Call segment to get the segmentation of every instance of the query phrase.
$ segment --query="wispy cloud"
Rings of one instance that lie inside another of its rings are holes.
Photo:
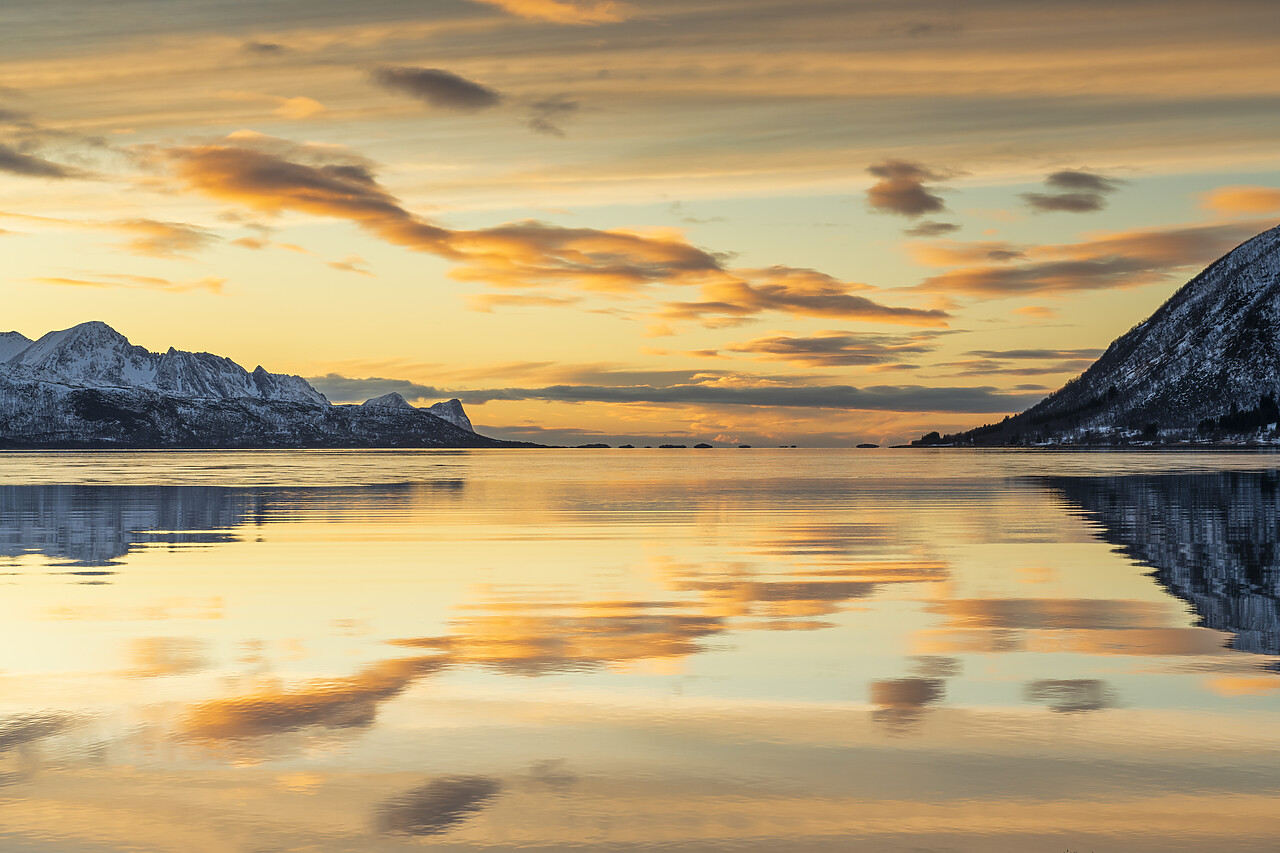
[[[725,349],[731,352],[749,354],[768,361],[779,361],[815,367],[884,365],[908,359],[934,350],[937,346],[926,336],[898,336],[859,334],[835,331],[822,331],[810,336],[774,335],[726,345]]]
[[[1123,182],[1100,174],[1081,170],[1062,170],[1048,175],[1044,182],[1051,192],[1046,193],[1023,193],[1022,198],[1035,212],[1059,212],[1086,213],[1100,211],[1106,206],[1107,196],[1119,189]]]
[[[904,233],[910,236],[919,237],[935,237],[954,232],[961,228],[958,224],[932,220],[924,220],[915,225],[905,229]]]
[[[669,318],[738,321],[763,311],[859,319],[912,325],[945,326],[948,314],[940,309],[893,308],[849,291],[872,288],[839,281],[818,271],[777,266],[760,270],[730,270],[724,265],[725,257],[691,245],[676,231],[639,232],[554,226],[530,220],[476,230],[448,230],[410,212],[375,179],[370,163],[358,157],[339,158],[333,150],[302,146],[266,137],[238,137],[225,143],[163,149],[157,152],[186,186],[208,196],[272,213],[287,210],[348,220],[389,243],[439,256],[456,263],[450,277],[511,287],[562,286],[598,293],[631,294],[653,283],[705,286],[701,303],[669,303],[662,313]]]
[[[189,256],[212,245],[222,239],[207,229],[185,223],[169,222],[141,218],[114,222],[106,226],[133,236],[122,245],[133,254],[163,258],[176,258]]]
[[[0,172],[26,177],[60,179],[81,178],[89,176],[83,170],[64,165],[30,154],[22,152],[10,146],[0,143]]]
[[[529,108],[527,126],[536,132],[554,136],[565,136],[561,124],[575,115],[580,107],[579,102],[565,95],[555,95],[532,102]]]
[[[90,277],[37,277],[32,279],[38,283],[61,286],[100,288],[117,288],[161,291],[177,293],[204,290],[214,293],[221,293],[227,279],[211,276],[188,282],[176,282],[164,278],[123,274],[97,274]]]
[[[539,294],[517,294],[493,293],[491,294],[473,294],[466,297],[467,304],[472,310],[484,313],[491,313],[498,308],[561,307],[580,302],[579,298],[571,296],[554,296]]]
[[[774,311],[795,316],[833,318],[927,327],[945,327],[951,315],[941,309],[922,309],[888,306],[852,291],[874,289],[843,281],[812,269],[776,266],[770,268],[741,271],[741,278],[713,282],[702,287],[702,300],[694,302],[669,302],[660,313],[660,318],[667,320],[694,320],[709,326],[735,325],[766,311]]]
[[[997,258],[997,262],[963,267],[927,278],[917,289],[956,296],[983,298],[1037,294],[1060,294],[1093,289],[1134,287],[1166,281],[1171,275],[1204,266],[1274,223],[1254,220],[1216,224],[1143,229],[1105,234],[1083,242],[1000,249],[1004,244],[971,244],[973,254],[1006,251],[1011,254]],[[964,259],[966,247],[962,243],[949,249],[957,260]]]
[[[372,77],[375,82],[388,91],[409,95],[437,109],[459,112],[473,112],[497,106],[504,98],[495,90],[443,69],[402,66],[383,66],[372,70]]]
[[[1274,187],[1256,186],[1227,186],[1215,189],[1203,195],[1201,201],[1202,207],[1220,214],[1231,215],[1253,215],[1280,212],[1280,189]]]
[[[472,0],[476,2],[498,7],[513,15],[524,18],[573,25],[587,25],[619,22],[632,17],[634,13],[630,5],[614,0]]]
[[[513,388],[459,391],[455,395],[467,402],[485,402],[497,400],[546,400],[562,402],[595,402],[711,406],[743,406],[910,412],[1000,413],[1020,410],[1039,400],[1038,396],[1004,394],[992,386],[972,387],[873,386],[860,388],[844,385],[814,386],[737,386],[710,384],[659,386],[611,386],[567,385],[538,388]]]

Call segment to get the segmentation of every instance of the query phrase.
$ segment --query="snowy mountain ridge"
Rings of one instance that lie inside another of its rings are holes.
[[[270,373],[260,366],[251,373],[227,357],[176,350],[158,354],[133,344],[105,323],[92,321],[31,340],[16,332],[0,333],[0,447],[468,447],[520,445],[478,435],[458,400],[443,401],[429,408],[415,408],[397,393],[376,398],[363,405],[334,405],[300,376]]]
[[[1259,440],[1279,440],[1274,425],[1280,416],[1280,226],[1257,235],[1220,258],[1178,290],[1148,318],[1114,341],[1096,362],[1075,379],[1028,410],[1001,422],[947,437],[929,436],[916,443],[993,444],[1107,444],[1139,439],[1150,441],[1189,441],[1238,436],[1247,432]]]
[[[192,399],[225,399],[248,398],[285,401],[325,406],[330,402],[300,376],[269,373],[260,365],[251,373],[230,359],[204,352],[196,353],[170,349],[162,355],[131,344],[125,337],[105,323],[93,320],[61,331],[50,332],[32,342],[14,332],[0,339],[0,372],[12,378],[49,382],[83,388],[139,389]]]

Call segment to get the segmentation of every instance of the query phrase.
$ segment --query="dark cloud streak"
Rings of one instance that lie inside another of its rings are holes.
[[[1123,182],[1100,174],[1079,170],[1063,170],[1050,174],[1044,182],[1054,193],[1023,193],[1022,198],[1035,212],[1059,212],[1086,213],[1100,211],[1106,207],[1107,196],[1119,189]]]
[[[373,70],[372,77],[376,83],[386,90],[411,96],[437,109],[465,112],[473,112],[497,106],[504,98],[497,91],[443,69],[402,66],[382,66]]]
[[[23,153],[9,146],[0,143],[0,172],[29,177],[64,179],[86,177],[85,173],[80,170],[65,166],[31,155]]]

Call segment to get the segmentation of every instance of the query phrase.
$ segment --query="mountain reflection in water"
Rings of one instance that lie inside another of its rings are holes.
[[[101,474],[102,457],[79,459],[63,483],[89,477],[112,485],[11,485],[0,488],[0,620],[13,640],[0,648],[0,851],[182,850],[398,853],[423,849],[525,853],[550,850],[1031,853],[1069,849],[1142,853],[1271,853],[1280,823],[1273,804],[1280,793],[1280,680],[1266,657],[1225,648],[1274,649],[1276,527],[1274,475],[1148,475],[1155,462],[1181,472],[1190,461],[1150,455],[727,453],[698,457],[546,451],[526,454],[140,455],[117,481]],[[52,480],[65,457],[30,455],[24,482]],[[113,572],[92,585],[78,572]]]
[[[1275,471],[1046,479],[1050,488],[1081,508],[1099,527],[1098,534],[1135,561],[1154,570],[1152,574],[1165,590],[1191,605],[1203,626],[1234,635],[1229,644],[1234,649],[1268,655],[1280,655],[1280,478]]]
[[[0,557],[13,560],[27,554],[39,554],[59,565],[84,568],[119,566],[121,558],[142,547],[160,544],[178,547],[239,541],[235,529],[246,526],[349,511],[376,504],[406,504],[418,499],[423,492],[450,493],[463,489],[462,480],[446,479],[427,483],[328,488],[318,487],[279,489],[201,486],[0,485]],[[107,572],[72,572],[68,574],[111,574]]]

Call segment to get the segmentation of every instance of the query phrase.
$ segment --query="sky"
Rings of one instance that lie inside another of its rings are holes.
[[[247,366],[302,375],[339,404],[397,391],[419,405],[458,396],[482,434],[545,443],[888,444],[984,424],[1025,409],[1076,375],[1201,268],[1280,219],[1280,5],[1271,0],[1124,0],[1023,3],[1019,0],[634,0],[374,0],[359,4],[329,0],[52,0],[0,6],[0,328],[33,337],[89,320],[105,320],[139,346],[215,352]]]

